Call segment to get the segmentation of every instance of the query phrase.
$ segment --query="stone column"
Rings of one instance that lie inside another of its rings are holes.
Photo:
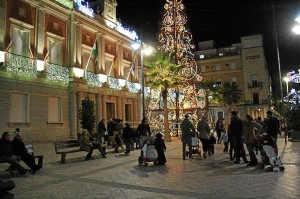
[[[74,91],[70,91],[69,94],[69,122],[70,134],[70,138],[76,138],[77,130],[77,121],[78,115],[76,99],[77,99],[76,93]]]
[[[106,120],[107,121],[111,118],[107,118],[106,111],[106,97],[108,97],[104,94],[103,96],[102,94],[102,101],[101,99],[102,103],[102,118]]]
[[[45,39],[45,34],[44,36],[45,28],[45,14],[44,10],[40,7],[37,7],[36,14],[36,23],[35,27],[36,31],[36,36],[35,47],[36,49],[35,54],[36,58],[40,60],[44,60],[43,53],[44,55]]]
[[[100,69],[100,73],[105,74],[106,74],[105,67],[106,69],[105,64],[105,36],[104,34],[100,34],[99,37],[98,53],[99,61],[98,59],[100,66],[99,64]]]
[[[102,99],[100,98],[103,97],[99,94],[96,94],[96,124],[97,124],[99,123],[102,118],[103,120],[101,109],[102,109],[101,106]],[[97,127],[96,128],[98,131]]]
[[[6,27],[5,23],[6,25],[7,9],[7,0],[0,0],[0,13],[1,11],[0,20],[0,24],[2,24],[2,25],[0,29],[0,50],[3,50],[4,52],[5,45],[6,31]]]
[[[77,92],[76,95],[76,111],[78,114],[78,110],[81,108],[82,102],[82,96],[83,96],[82,92]],[[81,126],[79,117],[77,117],[77,133],[80,133],[81,131]]]
[[[123,118],[122,117],[121,104],[121,96],[116,96],[116,109],[117,113],[115,114],[118,116],[115,116],[119,119]]]
[[[68,55],[68,61],[67,65],[69,65],[69,67],[75,67],[77,62],[76,55],[77,36],[77,24],[74,20],[74,16],[72,13],[69,20],[68,32],[67,43],[68,49],[67,47]]]

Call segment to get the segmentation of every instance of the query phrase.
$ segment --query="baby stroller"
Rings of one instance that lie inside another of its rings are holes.
[[[259,139],[261,154],[261,161],[262,159],[261,168],[262,168],[266,171],[273,171],[275,170],[284,171],[285,168],[284,167],[279,156],[275,153],[275,145],[276,147],[275,141],[272,137],[272,136],[266,134],[262,134]]]
[[[199,155],[201,159],[201,152],[199,143],[199,139],[195,136],[194,138],[194,135],[191,139],[193,140],[191,140],[192,150],[192,154],[199,154]],[[188,157],[189,153],[189,151],[186,151],[185,156]]]
[[[154,138],[151,136],[142,136],[141,138],[140,136],[141,149],[141,153],[139,157],[138,156],[138,161],[139,165],[145,164],[143,165],[147,166],[149,162],[154,162],[154,164],[157,164],[157,160],[158,156],[157,152],[155,148],[154,142]]]

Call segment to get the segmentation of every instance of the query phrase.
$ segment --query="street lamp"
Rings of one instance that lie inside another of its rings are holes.
[[[299,34],[300,34],[300,25],[298,24],[295,26],[294,27],[292,30],[294,33]],[[295,21],[299,23],[300,23],[300,16],[296,18]]]
[[[287,97],[289,92],[287,91],[289,90],[288,87],[289,78],[287,77],[285,77],[283,78],[286,83],[286,89],[287,95]]]
[[[145,94],[144,77],[144,54],[146,55],[150,55],[152,53],[153,49],[154,48],[148,47],[146,47],[141,40],[135,40],[133,44],[130,46],[135,50],[136,50],[140,49],[141,61],[141,71],[142,81],[141,79],[142,87],[142,115],[144,119],[146,117],[145,110]]]

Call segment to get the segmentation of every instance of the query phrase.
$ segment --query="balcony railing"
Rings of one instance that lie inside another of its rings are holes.
[[[43,61],[7,52],[0,51],[0,66],[4,66],[6,68],[6,72],[16,75],[33,79],[46,77],[50,81],[58,82],[66,84],[69,84],[70,80],[70,77],[84,78],[89,86],[96,87],[103,87],[103,83],[107,82],[110,88],[120,90],[127,84],[128,91],[131,93],[138,93],[141,89],[141,85],[138,83],[129,82],[124,79],[119,79],[107,76],[103,74],[98,74],[78,68],[71,68],[72,74],[70,74],[70,69],[66,67],[56,64],[50,63],[46,63]],[[148,96],[150,92],[150,88],[145,87],[145,95]],[[77,73],[79,71],[81,76],[79,77]],[[39,73],[46,75],[38,76]]]
[[[70,83],[69,82],[69,69],[67,68],[56,64],[48,63],[47,66],[47,79],[58,82],[62,82],[66,84]]]
[[[254,83],[248,83],[248,88],[261,88],[262,86],[262,82],[258,82]]]
[[[87,84],[90,86],[98,87],[102,87],[103,85],[101,81],[100,80],[99,75],[91,72],[87,71],[86,76]]]
[[[6,71],[16,75],[21,76],[32,78],[36,78],[37,76],[36,60],[35,60],[31,58],[7,52],[6,55]]]

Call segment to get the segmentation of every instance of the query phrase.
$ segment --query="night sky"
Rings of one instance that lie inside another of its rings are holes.
[[[275,18],[278,42],[282,75],[285,76],[288,71],[300,69],[300,36],[293,33],[291,29],[297,22],[294,21],[300,11],[300,1],[294,0],[201,0],[183,0],[188,18],[188,28],[193,35],[196,48],[199,41],[214,40],[218,48],[241,42],[239,37],[256,34],[262,34],[264,39],[264,44],[267,62],[271,76],[278,76],[277,60],[273,21],[273,1],[274,3]],[[117,0],[118,4],[117,9],[117,18],[121,19],[123,23],[143,32],[143,39],[147,42],[156,42],[160,24],[164,11],[163,6],[166,0]]]

